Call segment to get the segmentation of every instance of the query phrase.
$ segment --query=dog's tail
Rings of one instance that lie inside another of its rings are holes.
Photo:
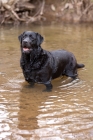
[[[78,64],[77,62],[77,68],[82,68],[86,66],[83,64]]]

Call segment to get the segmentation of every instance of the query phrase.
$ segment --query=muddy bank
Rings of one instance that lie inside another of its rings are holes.
[[[0,7],[0,21],[1,25],[10,24],[30,24],[34,23],[39,24],[42,22],[46,24],[49,23],[56,23],[60,22],[73,23],[90,22],[93,22],[93,2],[89,0],[58,0],[60,1],[54,0],[55,1],[47,0],[35,0],[37,1],[31,0],[22,0],[24,1],[18,0],[1,0]]]

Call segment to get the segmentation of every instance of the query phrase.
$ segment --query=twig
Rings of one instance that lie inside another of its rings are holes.
[[[90,10],[92,6],[93,8],[93,3],[91,4],[85,9],[80,17],[81,20],[82,16],[86,14],[89,10],[89,8]]]
[[[42,1],[41,7],[33,17],[36,17],[38,15],[43,15],[44,8],[45,2],[45,0],[43,0],[43,3]]]
[[[40,15],[43,15],[44,12],[45,0],[43,0],[41,10]]]

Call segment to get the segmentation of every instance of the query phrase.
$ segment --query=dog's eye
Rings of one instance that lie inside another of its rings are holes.
[[[33,41],[36,39],[32,37],[34,36],[30,35],[29,36],[32,40]]]
[[[28,36],[26,35],[24,35],[23,38],[24,39]]]
[[[30,38],[32,38],[32,35],[29,35]]]

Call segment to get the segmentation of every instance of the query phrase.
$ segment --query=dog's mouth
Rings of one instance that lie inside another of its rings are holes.
[[[27,47],[23,47],[23,51],[24,53],[28,53],[32,51],[32,49]]]

